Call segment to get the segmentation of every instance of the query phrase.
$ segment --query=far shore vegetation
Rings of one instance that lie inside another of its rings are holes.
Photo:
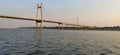
[[[57,29],[70,30],[114,30],[112,31],[116,30],[114,31],[120,31],[120,26],[107,27],[95,27],[97,26],[89,27],[88,26],[82,27],[77,28],[79,27],[60,27],[56,26],[54,27],[43,27],[43,29]],[[25,29],[23,28],[27,29],[25,28],[30,29],[35,29],[37,27],[21,27],[18,29]]]

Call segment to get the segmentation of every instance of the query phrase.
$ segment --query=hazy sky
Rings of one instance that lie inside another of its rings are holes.
[[[97,26],[115,26],[119,25],[120,27],[120,0],[43,0],[45,1],[37,0],[0,0],[0,15],[16,16],[20,17],[24,17],[35,18],[37,4],[41,2],[43,2],[43,9],[44,15],[44,19],[49,20],[53,20],[65,22],[72,23],[76,23],[76,18],[79,18],[79,24],[83,25],[94,26],[94,25]],[[0,28],[11,28],[24,27],[35,26],[35,22],[27,21],[16,20],[6,19],[0,19]],[[53,24],[44,23],[44,26],[53,26]],[[54,25],[56,25],[55,23]]]

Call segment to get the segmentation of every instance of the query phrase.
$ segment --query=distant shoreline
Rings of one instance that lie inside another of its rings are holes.
[[[92,31],[97,30],[110,31],[120,31],[120,26],[116,26],[112,27],[82,27],[78,28],[74,27],[43,27],[43,29],[48,29],[61,30],[94,30]],[[1,29],[36,29],[36,27],[20,27],[18,28],[0,28]]]
[[[63,28],[57,27],[43,27],[43,29],[53,29],[62,30],[60,29],[67,30],[99,30],[112,31],[120,31],[120,26],[115,26],[113,27],[82,27],[78,28],[74,27],[61,27]],[[36,27],[20,27],[17,29],[36,29]]]

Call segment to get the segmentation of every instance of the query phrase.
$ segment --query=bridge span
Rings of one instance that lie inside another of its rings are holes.
[[[42,30],[42,26],[43,22],[51,23],[55,23],[58,24],[61,29],[63,29],[62,26],[65,25],[67,26],[65,27],[76,27],[76,29],[81,27],[85,27],[83,25],[75,24],[64,22],[53,21],[49,20],[45,20],[43,19],[42,8],[42,2],[41,5],[38,4],[36,16],[36,18],[28,18],[20,17],[10,16],[0,15],[0,18],[5,18],[14,19],[21,20],[34,21],[36,22],[36,29],[37,29],[41,28],[39,29]],[[41,12],[41,19],[38,19],[38,13],[39,9]],[[41,27],[38,27],[38,23],[41,23],[40,26]]]
[[[13,19],[23,20],[30,21],[34,21],[40,23],[41,23],[41,20],[38,20],[34,18],[25,18],[21,17],[9,16],[0,15],[0,18],[4,18]],[[58,26],[64,25],[69,26],[67,25],[71,26],[69,25],[79,27],[84,26],[82,25],[75,24],[63,22],[53,21],[47,20],[43,20],[43,22],[51,23],[55,23],[60,25]]]

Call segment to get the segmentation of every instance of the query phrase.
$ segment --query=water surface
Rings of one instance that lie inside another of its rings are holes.
[[[76,31],[74,30],[43,30],[42,32],[38,30],[32,29],[0,29],[0,55],[120,55],[120,32],[118,31],[97,31],[81,30]]]

